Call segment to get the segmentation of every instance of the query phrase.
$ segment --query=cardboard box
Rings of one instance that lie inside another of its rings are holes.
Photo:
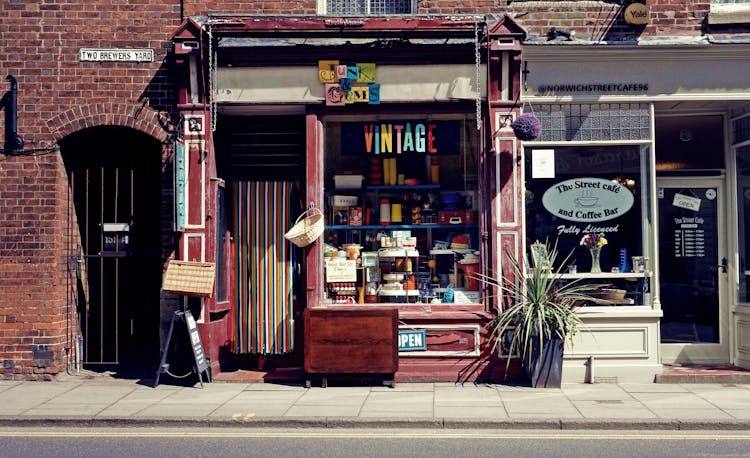
[[[332,206],[337,207],[350,207],[357,206],[358,202],[358,196],[338,195],[334,195],[331,202]]]
[[[349,226],[361,226],[363,223],[363,211],[362,207],[349,207]]]
[[[336,189],[361,189],[364,179],[364,175],[335,175],[334,180]]]

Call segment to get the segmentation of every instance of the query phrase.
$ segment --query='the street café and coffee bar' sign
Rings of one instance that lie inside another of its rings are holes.
[[[571,179],[556,183],[546,190],[542,198],[542,204],[548,212],[562,219],[578,222],[593,222],[610,220],[622,216],[633,206],[634,197],[628,188],[618,183],[606,179],[589,177]]]

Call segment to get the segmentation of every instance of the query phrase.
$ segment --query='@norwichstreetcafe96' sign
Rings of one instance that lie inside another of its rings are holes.
[[[586,177],[572,179],[560,182],[550,187],[544,194],[542,198],[542,203],[545,209],[554,215],[563,219],[578,222],[593,222],[610,220],[622,216],[633,206],[634,197],[628,188],[612,181],[599,178]]]

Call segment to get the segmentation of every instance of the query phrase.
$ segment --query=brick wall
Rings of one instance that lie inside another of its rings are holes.
[[[18,81],[18,132],[25,142],[24,151],[15,155],[0,155],[0,378],[48,380],[65,369],[65,360],[71,343],[68,336],[75,327],[75,303],[68,288],[74,285],[74,272],[68,269],[69,250],[67,203],[67,178],[57,145],[59,139],[82,128],[106,124],[130,126],[162,139],[164,135],[163,121],[169,118],[174,102],[173,92],[169,86],[169,71],[165,61],[171,33],[181,21],[179,0],[44,1],[8,0],[0,3],[0,73],[13,75]],[[124,48],[153,48],[156,56],[153,63],[105,63],[79,62],[79,49],[85,47]],[[1,94],[11,89],[3,79]],[[0,130],[0,148],[4,143],[4,131]],[[0,123],[4,123],[6,112],[0,112]]]

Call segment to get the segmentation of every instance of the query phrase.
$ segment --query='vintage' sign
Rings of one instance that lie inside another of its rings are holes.
[[[542,203],[545,209],[556,216],[569,221],[584,222],[606,221],[622,216],[633,206],[634,197],[628,188],[618,183],[605,179],[588,177],[566,180],[553,185],[545,192],[542,198]]]
[[[343,154],[347,155],[388,154],[408,154],[452,155],[460,153],[460,125],[459,121],[443,120],[402,120],[394,121],[384,120],[376,122],[345,122],[341,124],[341,134]]]

